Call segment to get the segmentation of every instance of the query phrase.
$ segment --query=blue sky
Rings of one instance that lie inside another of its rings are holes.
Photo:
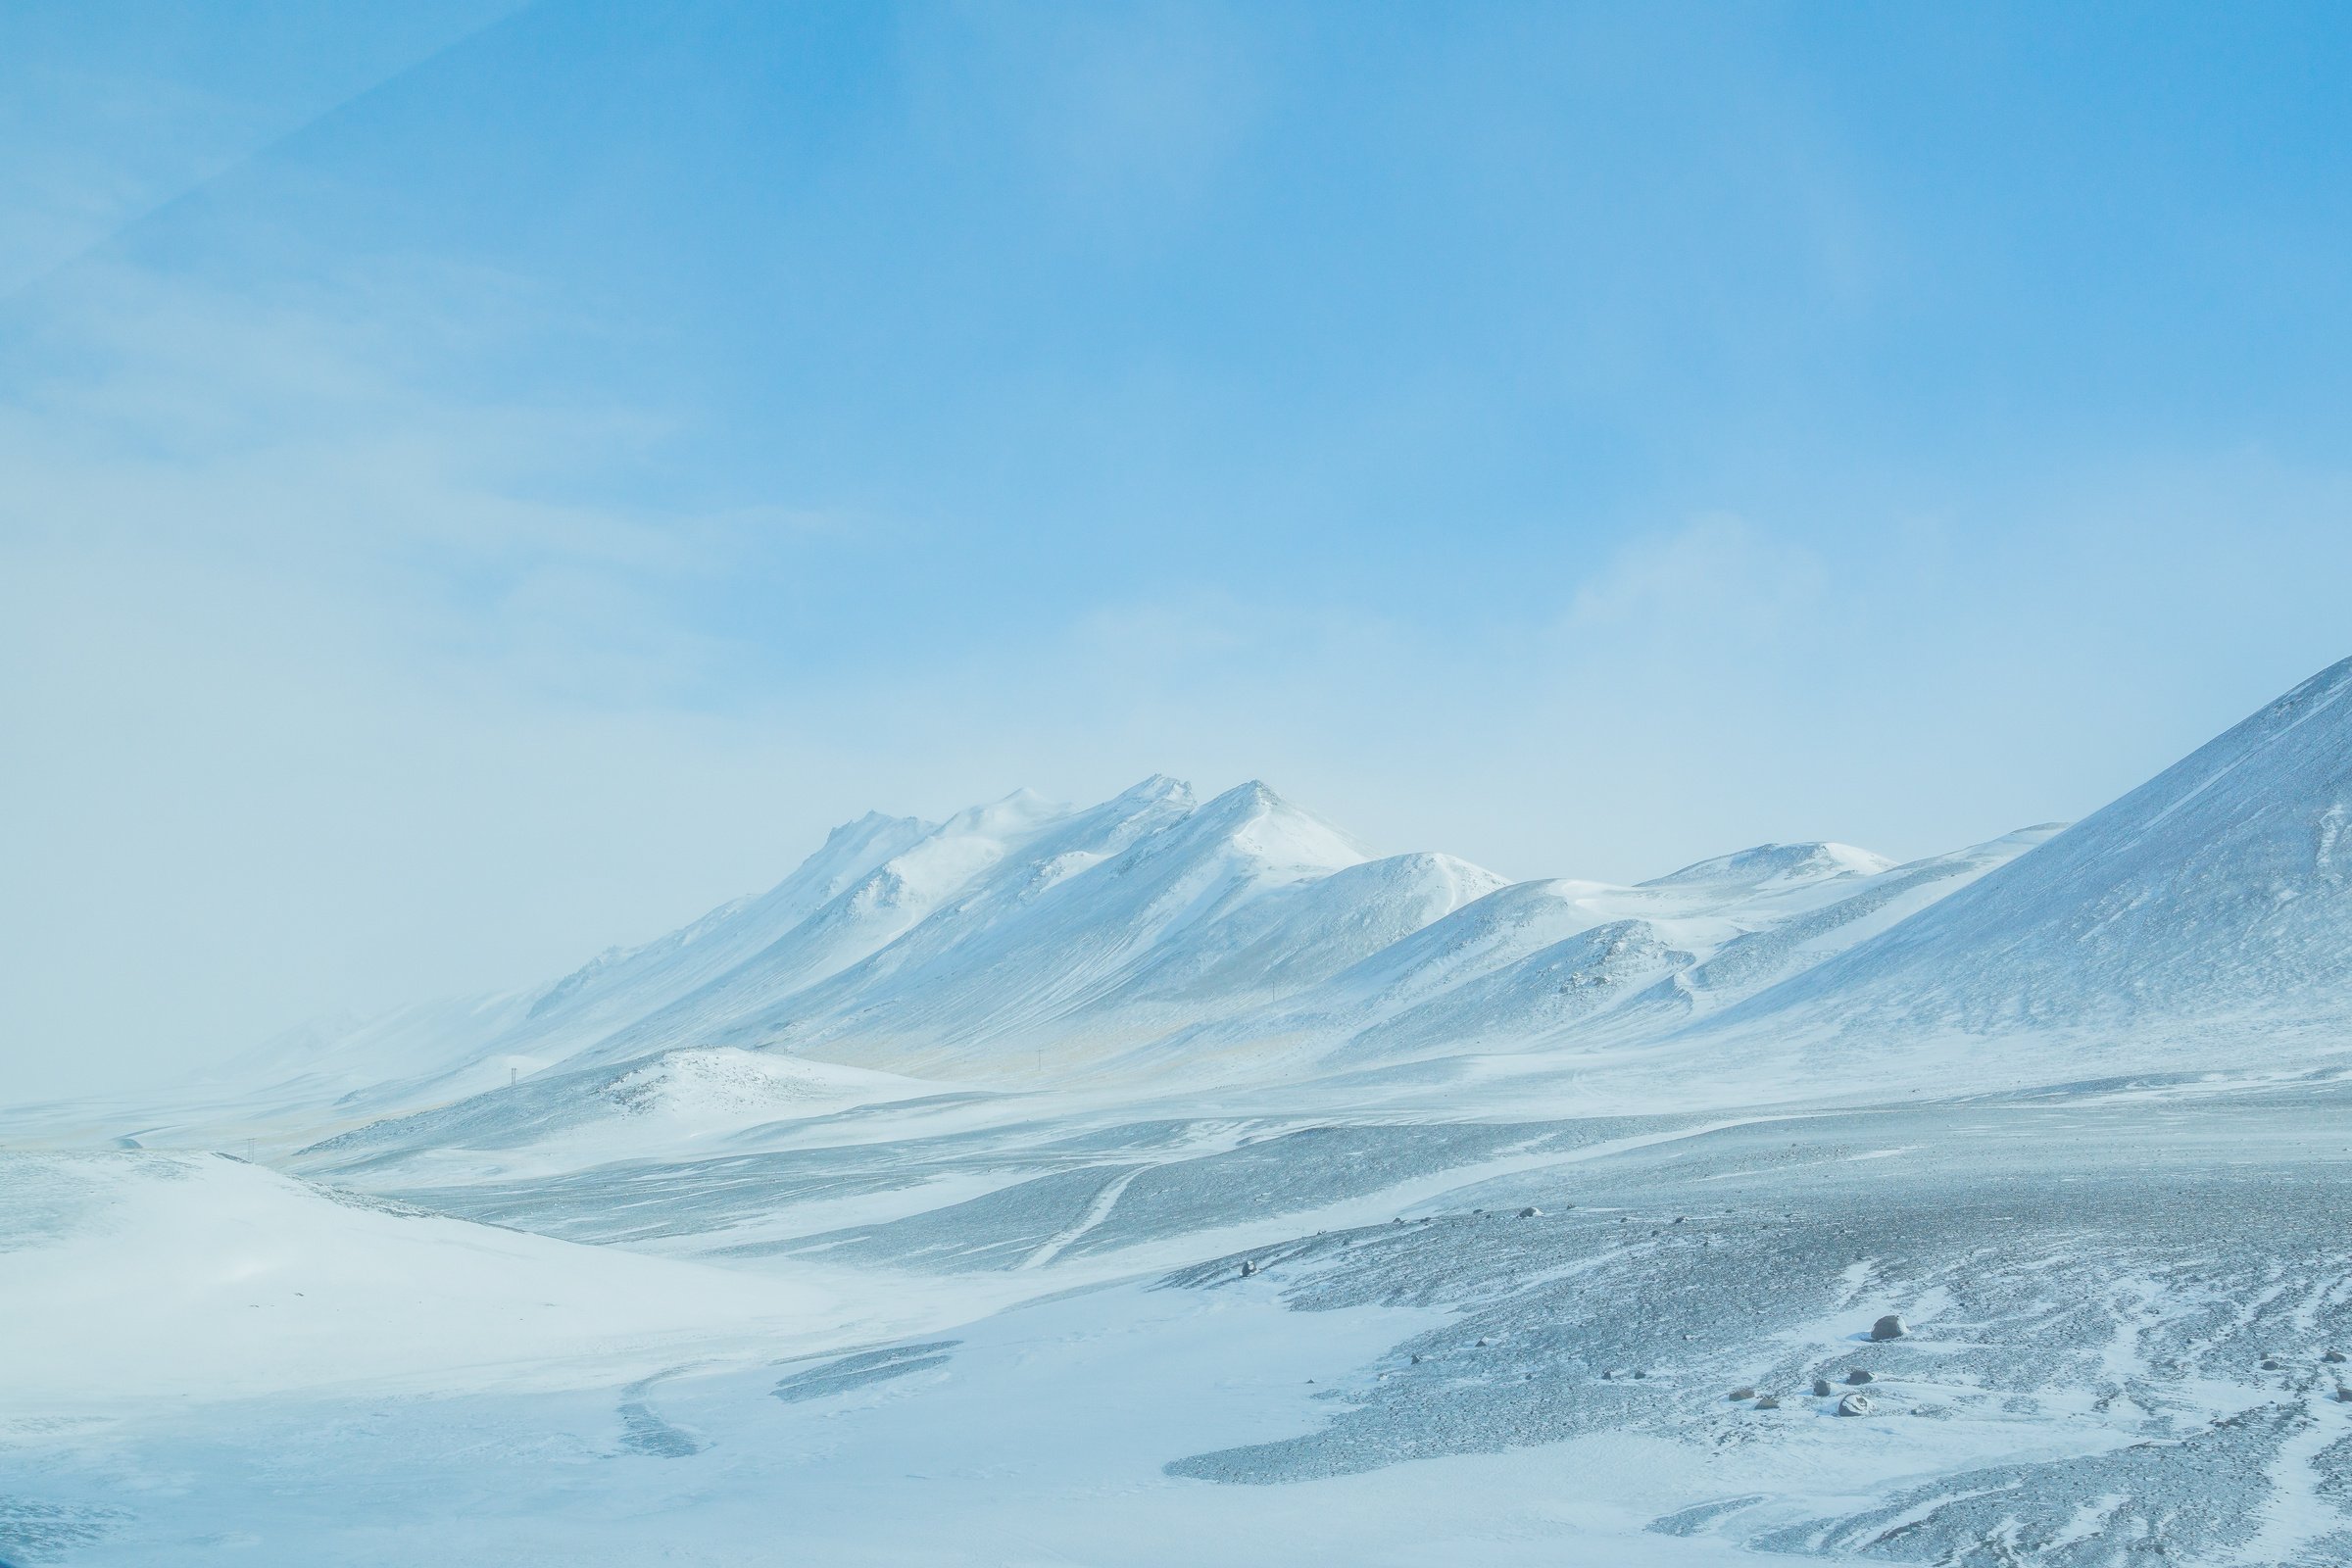
[[[524,980],[773,879],[833,822],[872,807],[936,814],[1020,785],[1085,799],[1164,769],[1212,788],[1259,775],[1386,850],[1446,847],[1511,873],[1638,877],[1764,838],[1838,837],[1905,857],[2088,810],[2344,652],[2352,303],[2352,17],[2336,6],[944,5],[544,4],[0,4],[0,722],[21,744],[1,787],[9,940],[35,978],[0,1005],[0,1043],[44,1086],[205,1058],[319,1010]]]

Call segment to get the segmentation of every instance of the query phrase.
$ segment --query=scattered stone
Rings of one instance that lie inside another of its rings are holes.
[[[1840,1398],[1837,1406],[1837,1414],[1840,1416],[1863,1416],[1871,1413],[1875,1405],[1866,1394],[1854,1393]]]
[[[1740,1401],[1752,1399],[1757,1397],[1756,1390],[1751,1387],[1744,1386],[1734,1389],[1728,1396],[1729,1400]]]
[[[1420,1352],[1415,1352],[1410,1355],[1410,1360],[1411,1364],[1420,1364],[1423,1360],[1423,1356]]]
[[[1874,1375],[1865,1369],[1856,1368],[1849,1371],[1845,1379],[1846,1384],[1853,1386],[1865,1385],[1874,1381]]]
[[[1825,1377],[1817,1377],[1814,1381],[1812,1390],[1814,1396],[1823,1397],[1831,1396],[1834,1392],[1833,1384]]]
[[[2323,1361],[2332,1364],[2341,1364],[2347,1360],[2345,1353],[2340,1350],[2331,1348],[2323,1353]]]
[[[2334,1398],[2339,1402],[2352,1402],[2352,1388],[2339,1385],[2334,1392]]]
[[[1677,1215],[1671,1223],[1679,1225],[1686,1223],[1686,1216]]]
[[[2275,1356],[2265,1355],[2260,1364],[2261,1369],[2268,1371],[2276,1371],[2284,1369],[2283,1364]]]
[[[1871,1331],[1871,1338],[1875,1341],[1887,1341],[1907,1337],[1908,1327],[1900,1314],[1888,1314],[1881,1317],[1875,1322]]]
[[[1637,1380],[1645,1380],[1648,1376],[1646,1369],[1636,1369],[1631,1373],[1631,1377]]]
[[[1615,1369],[1606,1369],[1601,1374],[1602,1379],[1606,1381],[1614,1381],[1620,1376],[1619,1372]]]
[[[1491,1342],[1488,1337],[1482,1336],[1476,1341],[1476,1345],[1480,1348],[1485,1348],[1490,1346]]]
[[[1522,1218],[1542,1217],[1544,1211],[1539,1206],[1530,1205],[1520,1208],[1517,1217]]]

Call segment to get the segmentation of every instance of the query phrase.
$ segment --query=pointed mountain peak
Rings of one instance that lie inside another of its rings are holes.
[[[1213,798],[1202,807],[1203,813],[1214,813],[1222,817],[1241,819],[1280,810],[1296,810],[1262,781],[1252,779],[1237,785]]]
[[[1166,804],[1189,809],[1196,804],[1193,788],[1189,783],[1160,773],[1153,773],[1116,796],[1113,804],[1140,806]]]
[[[1250,780],[1218,795],[1200,807],[1188,823],[1193,832],[1230,842],[1255,858],[1286,865],[1334,869],[1370,859],[1368,853],[1342,829],[1283,799],[1261,781]]]

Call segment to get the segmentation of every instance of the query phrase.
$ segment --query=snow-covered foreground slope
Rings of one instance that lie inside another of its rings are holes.
[[[0,1361],[0,1401],[19,1415],[163,1399],[241,1397],[291,1390],[441,1393],[475,1387],[566,1386],[629,1367],[658,1371],[683,1351],[703,1358],[823,1339],[860,1305],[813,1268],[789,1281],[569,1244],[321,1189],[220,1154],[0,1154],[0,1312],[13,1351]]]
[[[2306,1081],[1716,1118],[1527,1116],[1522,1094],[1465,1088],[1376,1121],[1286,1118],[1273,1104],[1125,1121],[1098,1106],[1005,1105],[986,1127],[890,1121],[854,1146],[807,1139],[760,1159],[632,1162],[566,1176],[413,1189],[387,1213],[216,1158],[118,1153],[95,1195],[44,1202],[39,1181],[0,1187],[0,1305],[22,1347],[0,1406],[0,1561],[82,1563],[1144,1563],[1238,1562],[1717,1564],[1806,1557],[1921,1563],[2336,1563],[2352,1545],[2352,1415],[2328,1353],[2352,1345],[2337,1235],[2343,1084]],[[1871,1340],[1886,1312],[1907,1319],[1903,1339]]]
[[[2333,668],[2091,819],[1900,865],[1838,844],[1763,845],[1636,885],[1500,879],[1436,853],[1378,858],[1255,784],[1202,802],[1163,779],[1079,811],[1019,796],[939,825],[868,817],[774,891],[550,986],[293,1041],[255,1080],[172,1108],[83,1106],[13,1118],[15,1142],[255,1140],[274,1164],[136,1149],[0,1155],[0,1563],[1506,1563],[2332,1564],[2352,1560],[2352,1327],[2341,1220],[2352,1090],[2342,820],[2352,802],[2352,664]]]

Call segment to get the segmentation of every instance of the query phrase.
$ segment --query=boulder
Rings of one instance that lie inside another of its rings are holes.
[[[1874,1323],[1870,1337],[1875,1341],[1888,1341],[1905,1337],[1908,1332],[1907,1324],[1899,1314],[1888,1314],[1881,1317]]]
[[[1756,1391],[1751,1387],[1741,1386],[1731,1391],[1727,1397],[1731,1400],[1738,1401],[1752,1399],[1757,1397]]]
[[[1239,1272],[1242,1277],[1250,1277],[1258,1272],[1258,1264],[1252,1259],[1245,1259],[1240,1266]]]
[[[1778,1409],[1782,1401],[1774,1395],[1763,1395],[1756,1398],[1752,1406],[1755,1410]]]
[[[1874,1375],[1865,1369],[1856,1368],[1848,1371],[1844,1381],[1851,1386],[1865,1385],[1874,1381]]]
[[[1838,1401],[1837,1414],[1840,1416],[1863,1416],[1872,1412],[1874,1406],[1869,1395],[1854,1393],[1845,1396]]]
[[[1539,1206],[1529,1205],[1519,1209],[1517,1217],[1522,1218],[1542,1217],[1544,1211]]]
[[[2332,1364],[2342,1364],[2348,1359],[2342,1350],[2330,1348],[2324,1353],[2322,1359],[2326,1362]]]
[[[1812,1389],[1813,1395],[1818,1397],[1827,1396],[1834,1393],[1834,1387],[1827,1378],[1815,1378]]]

